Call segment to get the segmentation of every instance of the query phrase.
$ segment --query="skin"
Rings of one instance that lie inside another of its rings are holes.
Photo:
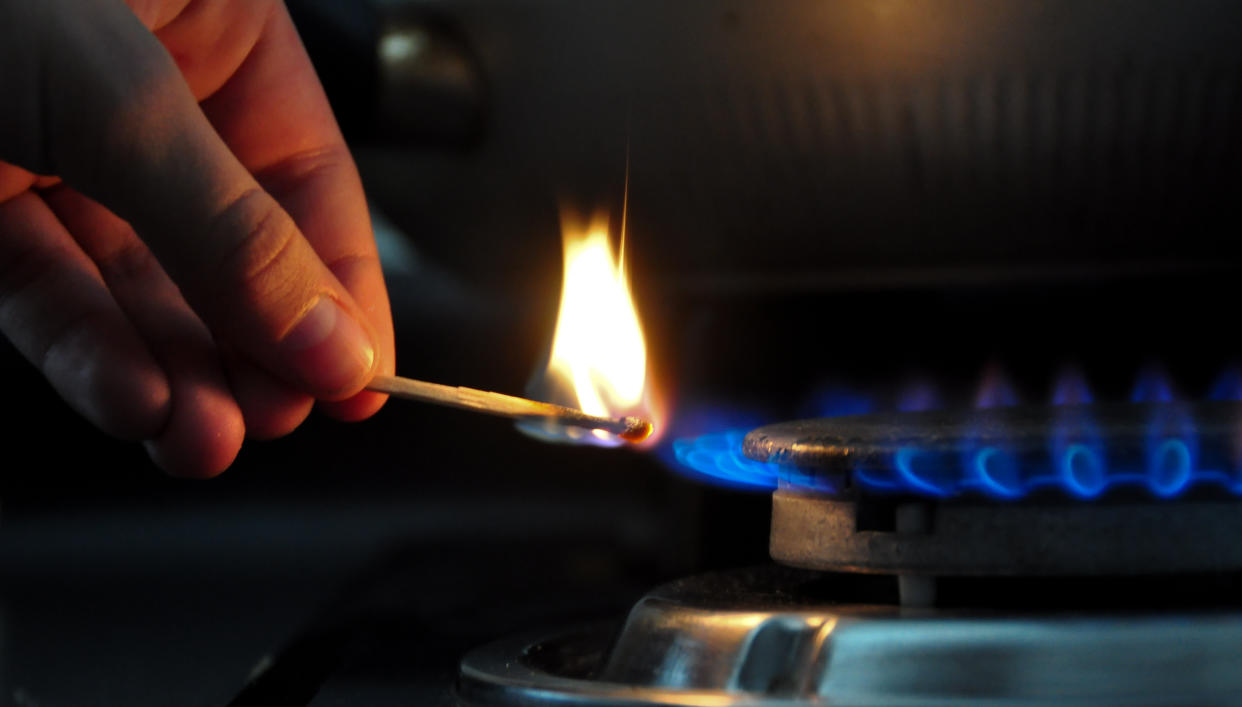
[[[0,277],[0,329],[73,408],[110,435],[142,441],[154,461],[171,474],[201,477],[217,474],[231,464],[245,439],[286,435],[304,420],[317,400],[325,413],[343,420],[362,420],[377,411],[386,397],[361,390],[376,373],[392,373],[394,356],[391,317],[360,181],[325,97],[283,4],[277,0],[0,0]]]

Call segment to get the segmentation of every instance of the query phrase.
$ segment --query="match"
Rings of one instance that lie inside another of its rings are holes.
[[[636,417],[611,418],[591,415],[581,410],[539,401],[493,392],[421,381],[397,376],[377,375],[366,389],[400,398],[447,406],[465,410],[518,419],[546,419],[563,425],[607,431],[628,442],[640,442],[652,433],[653,427],[649,421]]]

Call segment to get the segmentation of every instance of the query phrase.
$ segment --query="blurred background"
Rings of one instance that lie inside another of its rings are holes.
[[[165,479],[137,446],[112,442],[75,417],[6,343],[0,358],[12,401],[0,487],[0,702],[20,705],[159,704],[446,704],[461,651],[516,629],[620,612],[652,583],[703,569],[754,564],[767,558],[768,496],[727,487],[707,465],[678,461],[673,442],[782,419],[898,407],[921,395],[941,405],[970,404],[989,375],[1003,375],[1020,400],[1043,403],[1070,369],[1101,399],[1129,399],[1137,379],[1153,374],[1188,398],[1232,381],[1242,111],[1242,10],[1234,2],[903,0],[728,2],[701,0],[288,0],[357,161],[371,202],[397,324],[398,373],[423,379],[520,394],[545,352],[554,326],[561,271],[560,208],[607,209],[618,221],[629,160],[628,264],[654,367],[673,410],[660,448],[647,452],[548,445],[517,434],[509,422],[396,401],[368,422],[344,426],[316,417],[284,440],[247,444],[233,469],[209,483]]]

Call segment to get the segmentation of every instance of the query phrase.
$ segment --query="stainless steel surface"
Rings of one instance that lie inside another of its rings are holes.
[[[1127,575],[1242,570],[1242,506],[1229,502],[1183,502],[1179,503],[1022,505],[1018,504],[928,504],[932,524],[927,532],[865,529],[858,504],[784,489],[774,493],[770,551],[774,560],[792,566],[823,570],[932,575]]]
[[[1209,612],[1160,616],[1133,614],[1094,616],[976,611],[905,610],[889,607],[798,603],[796,593],[784,593],[778,585],[746,591],[746,576],[731,577],[708,576],[675,583],[653,591],[633,608],[618,638],[609,646],[610,626],[547,633],[503,642],[472,652],[463,662],[459,688],[464,705],[596,705],[612,707],[658,705],[891,705],[1072,704],[1076,705],[1231,704],[1242,700],[1242,613]]]

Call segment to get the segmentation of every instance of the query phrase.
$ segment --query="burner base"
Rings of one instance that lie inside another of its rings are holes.
[[[911,575],[1106,576],[1192,572],[1242,571],[1242,505],[1235,502],[1029,505],[1019,504],[954,504],[917,501],[898,503],[844,501],[786,490],[774,492],[770,553],[777,562],[809,569]]]
[[[1173,615],[1025,613],[901,609],[893,606],[839,605],[814,598],[825,577],[778,568],[762,568],[686,579],[654,590],[637,604],[614,642],[615,625],[597,625],[503,641],[475,651],[463,660],[459,681],[461,704],[471,707],[532,707],[571,704],[593,707],[629,707],[706,705],[791,707],[830,704],[841,706],[1031,704],[1086,705],[1201,704],[1233,703],[1242,697],[1242,672],[1237,669],[1242,640],[1242,613],[1236,611],[1183,613]]]

